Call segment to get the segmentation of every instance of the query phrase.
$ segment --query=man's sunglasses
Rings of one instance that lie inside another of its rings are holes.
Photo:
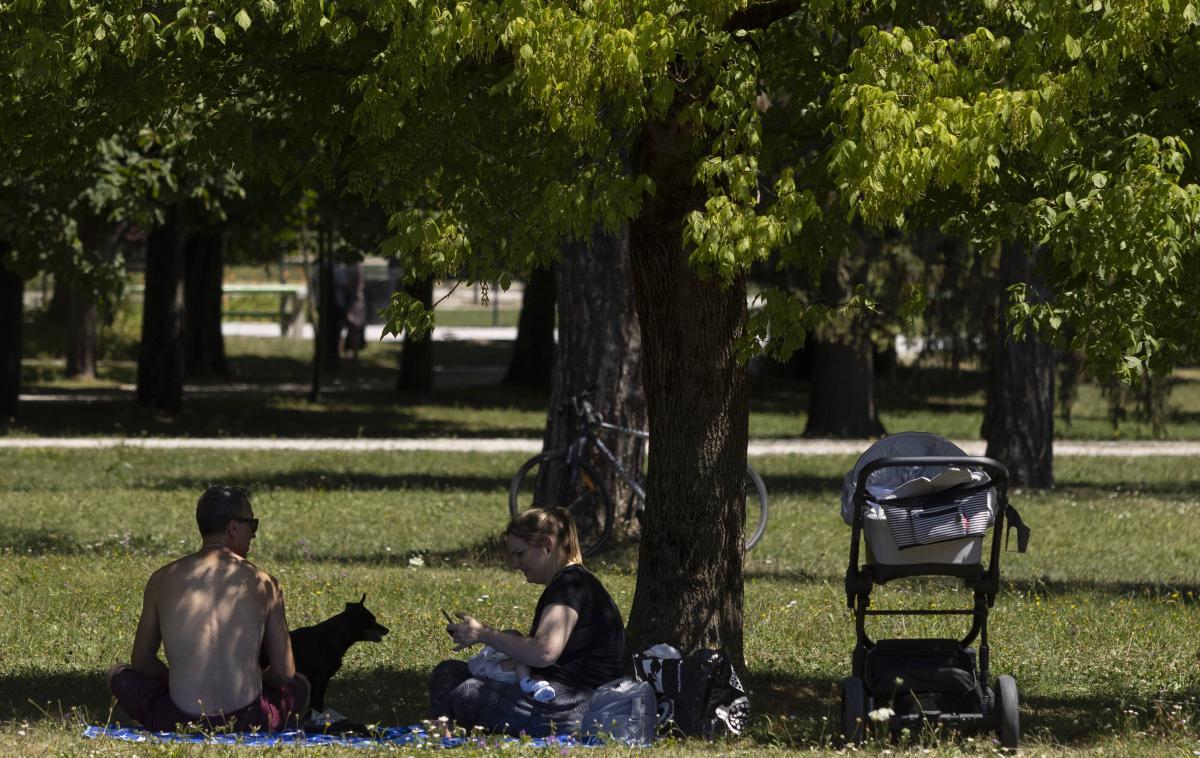
[[[232,521],[249,524],[251,528],[252,535],[256,535],[259,524],[259,518],[247,518],[237,517],[232,519]]]

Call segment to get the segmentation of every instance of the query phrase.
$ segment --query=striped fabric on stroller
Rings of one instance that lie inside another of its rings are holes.
[[[871,474],[867,482],[868,499],[864,517],[864,534],[869,562],[886,566],[909,566],[921,564],[971,565],[980,563],[982,555],[982,539],[994,521],[997,498],[987,474],[981,470],[962,467],[930,466],[905,466],[879,469]],[[845,476],[841,505],[842,518],[849,525],[853,523],[853,496],[858,476],[869,462],[886,457],[967,456],[959,447],[938,435],[920,432],[903,432],[885,438],[872,445]]]

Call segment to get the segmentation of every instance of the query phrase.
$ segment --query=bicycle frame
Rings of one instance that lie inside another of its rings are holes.
[[[585,449],[590,447],[598,450],[606,461],[613,467],[617,474],[633,492],[635,498],[640,498],[644,504],[646,495],[643,487],[626,469],[611,450],[597,436],[592,426],[588,424],[568,446],[567,458],[570,465],[582,460]],[[649,439],[649,433],[601,421],[596,426],[601,429],[620,433],[642,439]]]

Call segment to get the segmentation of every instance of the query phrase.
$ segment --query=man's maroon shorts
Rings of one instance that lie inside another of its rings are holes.
[[[189,723],[204,729],[230,728],[237,731],[252,731],[275,732],[283,730],[289,721],[295,722],[308,697],[308,685],[298,677],[283,687],[264,685],[260,696],[248,705],[231,713],[217,716],[202,716],[184,713],[170,697],[167,680],[147,677],[127,667],[112,677],[110,689],[123,709],[150,731],[167,731],[186,730]]]

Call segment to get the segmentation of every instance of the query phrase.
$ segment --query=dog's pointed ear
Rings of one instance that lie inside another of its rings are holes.
[[[363,593],[362,597],[358,604],[362,605],[365,604],[366,593]]]

